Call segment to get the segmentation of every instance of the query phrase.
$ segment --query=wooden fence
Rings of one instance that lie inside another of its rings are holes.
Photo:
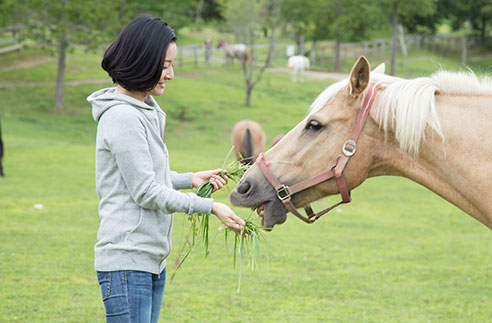
[[[444,55],[451,53],[465,55],[462,61],[466,61],[466,55],[467,49],[477,46],[480,42],[478,37],[465,36],[437,35],[415,35],[413,34],[404,36],[404,42],[405,50],[419,50],[432,51]],[[340,62],[351,61],[355,61],[359,56],[363,55],[367,57],[381,57],[390,55],[392,38],[384,38],[375,40],[350,43],[340,43]],[[316,47],[308,53],[312,64],[324,67],[334,64],[336,46],[334,43],[329,45]],[[401,43],[399,39],[396,44],[398,53],[402,51]]]
[[[225,65],[231,63],[225,59],[224,51],[215,47],[209,47],[199,44],[194,45],[184,46],[178,46],[178,53],[175,64],[175,68],[180,69],[191,66],[195,68],[214,65]],[[258,44],[249,49],[250,60],[251,58],[254,65],[260,66],[264,64],[268,54],[268,44]],[[285,51],[288,44],[275,44],[275,48],[272,60],[274,65],[286,64],[286,58]],[[237,58],[234,63],[238,63]]]
[[[407,50],[422,50],[438,52],[443,55],[450,53],[462,54],[462,62],[466,62],[466,48],[472,48],[481,43],[478,37],[465,36],[461,37],[446,35],[405,35],[403,43]],[[228,64],[225,58],[223,50],[210,45],[200,44],[179,47],[175,67],[181,69],[188,67],[194,68]],[[391,37],[369,41],[340,43],[340,63],[348,61],[354,61],[361,55],[368,57],[384,57],[389,55],[391,50]],[[323,69],[332,67],[335,59],[335,43],[330,43],[329,45],[317,46],[308,50],[306,54],[311,60],[311,64]],[[250,49],[250,56],[255,66],[262,66],[267,56],[269,44],[259,44]],[[287,63],[287,48],[293,44],[275,44],[275,51],[270,65],[284,67]],[[23,45],[14,38],[0,41],[0,54],[21,49]],[[402,51],[400,39],[397,44],[397,50]]]

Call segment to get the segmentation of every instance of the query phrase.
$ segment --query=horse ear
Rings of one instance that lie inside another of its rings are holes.
[[[353,97],[357,97],[365,90],[369,83],[370,66],[368,60],[364,56],[360,56],[358,60],[354,65],[351,72],[349,82],[349,92]]]
[[[382,63],[376,67],[371,73],[375,73],[384,74],[385,72],[385,63]]]

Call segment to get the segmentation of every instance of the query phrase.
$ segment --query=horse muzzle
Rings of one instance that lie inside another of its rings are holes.
[[[243,177],[234,190],[232,190],[229,196],[230,202],[235,206],[248,207],[255,211],[262,219],[262,226],[267,229],[271,229],[277,224],[281,224],[285,222],[287,218],[286,214],[286,210],[283,204],[278,198],[275,190],[263,177],[260,172],[255,172],[255,164]],[[260,176],[254,176],[258,173]]]

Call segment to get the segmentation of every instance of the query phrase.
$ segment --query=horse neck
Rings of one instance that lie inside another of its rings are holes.
[[[421,145],[419,155],[415,156],[401,151],[392,133],[385,139],[381,133],[378,141],[384,140],[385,144],[379,143],[380,149],[376,149],[375,162],[368,176],[389,175],[396,175],[408,178],[426,187],[458,207],[492,229],[492,200],[481,198],[484,192],[490,192],[492,188],[492,168],[490,162],[492,158],[492,140],[488,136],[488,130],[492,114],[492,97],[471,97],[438,95],[436,99],[436,107],[445,139],[427,129],[426,139]]]
[[[222,45],[222,47],[226,53],[232,55],[230,54],[234,54],[234,45],[230,44],[231,43],[224,42]]]

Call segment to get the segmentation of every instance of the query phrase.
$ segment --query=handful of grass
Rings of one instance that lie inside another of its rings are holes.
[[[263,239],[262,234],[263,229],[259,226],[252,222],[250,219],[245,220],[245,225],[240,235],[234,234],[234,268],[236,268],[237,262],[237,258],[239,258],[239,275],[238,280],[237,293],[240,293],[241,282],[242,268],[243,258],[247,258],[249,267],[253,270],[258,268],[258,260],[260,257],[260,241]],[[225,232],[225,236],[226,242],[228,237],[228,229]]]
[[[177,271],[182,265],[198,242],[203,242],[205,252],[205,256],[207,256],[209,252],[209,223],[210,215],[199,213],[188,215],[188,219],[191,225],[183,246],[176,261],[176,268],[174,273],[171,278],[172,281]],[[226,172],[221,173],[220,176],[226,176],[231,180],[237,183],[249,166],[243,165],[236,161],[234,161],[227,167],[221,167],[226,169]],[[209,179],[208,179],[195,188],[194,192],[199,196],[205,198],[210,198],[214,188]],[[227,235],[227,230],[225,230]]]

